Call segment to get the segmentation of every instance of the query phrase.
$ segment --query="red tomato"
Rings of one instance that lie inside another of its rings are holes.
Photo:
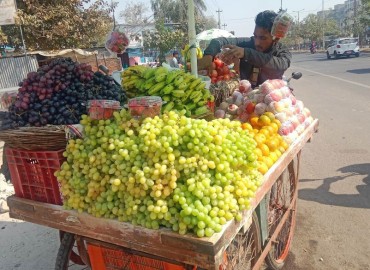
[[[216,70],[212,70],[211,74],[209,75],[212,77],[217,77],[218,76],[218,72]]]
[[[216,58],[214,61],[214,62],[216,66],[216,68],[218,68],[223,67],[224,63],[219,59]]]
[[[249,114],[253,113],[255,108],[255,104],[252,102],[251,102],[247,104],[246,110],[248,114]]]
[[[230,71],[228,67],[229,66],[225,66],[221,69],[223,69],[223,74],[226,75],[230,73]]]

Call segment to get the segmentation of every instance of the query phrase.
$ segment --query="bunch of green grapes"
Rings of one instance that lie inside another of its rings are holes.
[[[241,210],[248,209],[250,200],[260,184],[262,176],[257,170],[257,157],[253,154],[256,144],[248,132],[240,127],[240,123],[224,119],[219,119],[208,122],[204,120],[188,118],[179,113],[171,112],[152,118],[147,118],[141,121],[132,119],[127,111],[123,110],[114,114],[114,119],[93,121],[85,115],[80,123],[84,126],[85,136],[83,140],[70,140],[65,153],[67,160],[57,174],[64,200],[64,204],[67,209],[74,209],[87,212],[97,217],[113,218],[154,229],[165,226],[182,234],[192,232],[201,237],[205,236],[209,237],[222,230],[222,226],[231,219],[242,220]]]

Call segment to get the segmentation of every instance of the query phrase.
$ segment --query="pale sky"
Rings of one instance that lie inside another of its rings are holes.
[[[221,21],[221,25],[226,24],[226,30],[231,31],[235,31],[235,36],[248,37],[253,34],[254,26],[254,17],[260,12],[266,10],[273,10],[277,12],[281,5],[281,0],[256,0],[252,1],[248,0],[205,0],[207,7],[206,15],[213,15],[217,22],[218,19],[217,9],[223,10],[220,14]],[[282,0],[282,5],[283,9],[287,9],[288,13],[298,20],[298,10],[300,22],[306,16],[311,13],[315,14],[322,9],[323,0]],[[346,0],[324,0],[324,8],[327,9],[332,8],[337,4],[342,4]],[[119,11],[125,7],[125,3],[133,1],[131,0],[120,0],[116,12],[116,16],[119,22],[123,22],[118,17]],[[138,0],[147,4],[150,11],[150,0]]]

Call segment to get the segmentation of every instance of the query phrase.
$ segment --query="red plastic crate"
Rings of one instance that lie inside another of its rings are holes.
[[[62,205],[62,198],[60,193],[58,181],[54,175],[55,171],[59,170],[65,159],[63,156],[64,149],[56,151],[30,151],[10,148],[6,148],[5,151],[10,173],[16,196],[36,201],[44,202],[53,204]]]
[[[141,256],[127,252],[123,250],[113,249],[92,244],[88,242],[87,246],[92,270],[185,270],[184,266],[173,264],[159,260]]]

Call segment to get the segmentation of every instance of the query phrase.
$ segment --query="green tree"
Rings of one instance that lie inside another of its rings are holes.
[[[21,24],[24,32],[25,43],[30,50],[41,49],[57,49],[83,47],[89,47],[94,43],[102,43],[113,25],[113,21],[110,15],[112,7],[109,3],[103,0],[92,1],[90,0],[17,0],[18,11],[17,14],[17,25]],[[5,26],[1,28],[9,38],[13,45],[19,46],[21,43],[18,26]]]
[[[159,58],[160,62],[164,62],[166,53],[167,53],[172,49],[180,47],[184,44],[184,34],[182,30],[168,28],[164,26],[164,21],[156,22],[156,31],[147,33],[144,34],[144,49],[155,49],[159,51]]]
[[[336,21],[331,18],[322,20],[324,19],[314,14],[309,14],[303,21],[300,25],[300,27],[301,31],[300,36],[310,40],[311,41],[319,41],[322,43],[323,34],[325,36],[337,36],[340,34],[340,30],[338,25]]]
[[[126,5],[123,11],[121,11],[120,16],[124,21],[126,24],[130,24],[134,25],[146,23],[148,22],[148,18],[147,18],[146,14],[149,10],[148,6],[144,5],[146,4],[142,2],[129,2],[131,3],[126,3]]]
[[[179,28],[183,30],[186,34],[188,30],[188,21],[187,12],[188,6],[186,0],[151,0],[151,4],[153,13],[156,20],[163,20],[170,23],[179,23]],[[208,29],[209,25],[213,25],[212,19],[207,19],[204,14],[207,9],[204,0],[194,0],[195,12],[195,18],[196,32],[198,33],[204,30]]]

